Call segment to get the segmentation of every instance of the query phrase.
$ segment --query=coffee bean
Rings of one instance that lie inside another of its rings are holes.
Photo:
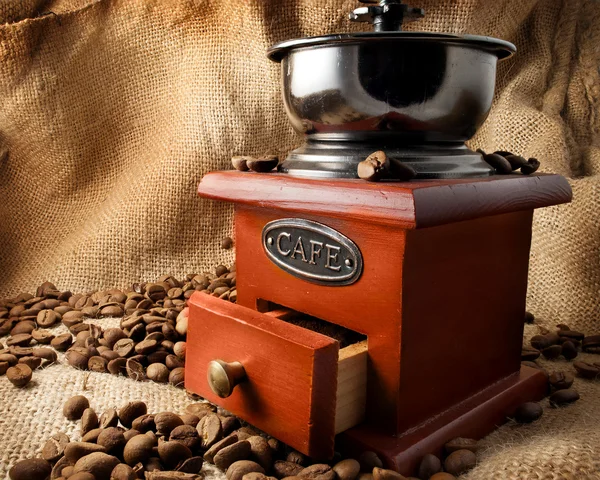
[[[11,336],[15,336],[21,334],[31,334],[36,327],[36,323],[31,320],[19,321],[11,330],[10,333]]]
[[[84,370],[88,368],[88,360],[89,362],[88,356],[75,349],[71,349],[66,353],[65,358],[70,365],[75,368],[79,369]]]
[[[371,472],[373,468],[377,467],[379,468],[383,468],[383,464],[381,460],[376,453],[370,451],[366,451],[361,453],[357,460],[358,460],[361,466],[361,471],[367,472]]]
[[[183,367],[179,367],[181,368],[176,368],[172,370],[169,376],[169,383],[172,385],[182,388],[184,387],[185,372]]]
[[[26,364],[32,371],[40,367],[41,363],[42,363],[42,359],[34,356],[27,356],[25,357],[21,357],[18,362],[19,363]]]
[[[28,384],[32,377],[32,371],[30,367],[25,364],[20,363],[11,367],[6,371],[6,375],[9,381],[16,387],[21,388]]]
[[[273,453],[267,441],[264,437],[258,435],[249,436],[246,440],[250,446],[251,460],[255,461],[265,469],[265,471],[269,471],[273,464]],[[302,465],[306,465],[306,461],[303,455],[296,451],[297,454],[296,459],[302,462],[294,462]],[[233,417],[225,417],[228,418],[235,418]],[[289,454],[288,457],[288,462],[289,461]]]
[[[4,354],[0,354],[0,362],[5,362],[7,363],[11,366],[16,365],[18,362],[18,358],[14,355],[6,353]]]
[[[439,472],[441,473],[437,473],[431,477],[430,478],[429,480],[457,480],[455,476],[445,472]]]
[[[134,401],[128,403],[121,408],[118,413],[120,421],[124,427],[129,428],[132,426],[132,422],[137,418],[147,413],[147,407],[145,403],[140,401]]]
[[[222,438],[222,428],[220,420],[217,414],[209,413],[200,420],[197,428],[201,441],[201,446],[206,449],[211,447],[211,446]]]
[[[556,390],[568,389],[572,386],[574,381],[574,377],[571,373],[565,372],[557,372],[549,375],[549,382],[551,386]]]
[[[132,467],[138,463],[145,463],[152,455],[155,442],[150,436],[143,434],[141,435],[136,435],[127,442],[124,448],[123,455],[124,461]]]
[[[63,415],[69,420],[77,420],[81,418],[85,410],[90,406],[87,398],[81,395],[77,395],[72,397],[66,401],[63,407]]]
[[[526,164],[522,165],[520,169],[522,174],[525,175],[529,175],[533,173],[539,169],[540,163],[537,159],[533,158],[529,158]]]
[[[582,348],[585,352],[589,348],[595,348],[600,347],[600,335],[593,335],[585,337],[582,341]]]
[[[88,369],[91,371],[103,373],[107,371],[107,365],[108,363],[106,359],[100,356],[92,356],[88,361]]]
[[[491,166],[495,170],[497,174],[503,175],[512,173],[513,169],[509,161],[504,157],[500,155],[493,153],[487,154],[479,149],[477,151],[483,155],[483,160]]]
[[[359,178],[369,181],[377,181],[385,177],[389,173],[390,167],[390,162],[384,151],[376,151],[368,156],[367,158],[359,163],[357,167],[357,174]]]
[[[402,476],[397,472],[393,470],[386,469],[382,469],[377,467],[375,467],[372,474],[374,480],[406,480],[406,477]]]
[[[9,353],[19,358],[27,356],[32,356],[34,351],[33,348],[29,347],[12,346],[10,347],[9,348]]]
[[[286,477],[296,476],[305,468],[302,466],[292,462],[282,461],[276,461],[273,466],[273,473],[276,478],[282,479]]]
[[[562,351],[562,346],[560,345],[552,345],[541,350],[542,355],[546,358],[549,359],[553,359],[557,358],[561,355]]]
[[[98,428],[99,424],[97,415],[93,408],[88,408],[84,410],[81,419],[81,434],[82,436],[93,429]]]
[[[99,427],[91,430],[84,435],[82,436],[81,441],[84,442],[93,443],[97,443],[97,440],[100,434],[104,429]]]
[[[169,376],[169,369],[164,365],[160,363],[154,363],[149,365],[146,371],[146,374],[150,380],[160,383],[167,383]]]
[[[126,365],[127,359],[119,357],[108,362],[107,369],[110,373],[114,375],[125,374],[126,372]]]
[[[25,347],[29,346],[33,338],[30,334],[26,334],[25,333],[21,334],[18,334],[7,339],[6,344],[8,346],[18,346]]]
[[[159,343],[155,340],[143,340],[136,345],[135,348],[136,353],[143,355],[146,355],[150,353],[155,350],[158,344]]]
[[[198,432],[194,426],[184,424],[176,427],[172,430],[169,436],[169,441],[180,442],[192,451],[195,451],[200,445],[200,440]]]
[[[521,360],[526,361],[532,361],[540,357],[541,352],[538,350],[532,347],[524,346],[522,349],[521,356]]]
[[[55,462],[63,456],[66,445],[70,442],[69,438],[66,434],[62,433],[57,433],[51,437],[45,444],[42,450],[41,455],[43,459],[49,462]]]
[[[109,427],[102,430],[99,435],[97,439],[97,444],[102,446],[106,448],[107,453],[118,456],[120,456],[126,443],[126,441],[123,432],[119,428],[113,427]]]
[[[257,158],[247,157],[246,161],[246,165],[251,171],[263,173],[269,172],[278,166],[279,160],[277,156],[271,155],[267,155]]]
[[[51,341],[50,345],[54,348],[59,351],[65,351],[69,347],[70,347],[73,341],[73,337],[70,333],[66,333],[57,336]]]
[[[227,480],[242,480],[243,476],[248,473],[257,472],[265,474],[264,469],[258,464],[252,461],[246,460],[242,460],[233,463],[227,470],[226,475]]]
[[[45,479],[49,477],[52,469],[51,465],[45,459],[33,458],[32,459],[28,459],[18,462],[9,470],[8,474],[11,480],[22,480]]]
[[[37,315],[36,320],[37,324],[41,327],[48,328],[52,326],[60,320],[60,315],[52,310],[41,310]]]
[[[479,445],[478,441],[474,439],[458,437],[450,441],[445,444],[444,448],[447,454],[453,453],[455,451],[464,449],[465,450],[469,450],[476,454],[479,449]]]
[[[55,337],[54,335],[43,330],[38,330],[36,329],[31,332],[32,337],[37,343],[42,344],[50,344],[51,342]]]
[[[238,441],[238,437],[236,434],[232,434],[213,444],[204,454],[204,460],[210,463],[214,463],[214,458],[217,453],[222,449],[231,445]]]
[[[221,416],[220,418],[222,426],[224,436],[228,435],[237,429],[241,427],[238,419],[234,416],[229,416],[225,417]],[[257,462],[260,463],[262,462]]]
[[[333,470],[336,474],[339,480],[355,480],[360,472],[360,465],[358,461],[354,459],[346,459],[337,463],[333,466]]]
[[[538,403],[532,402],[526,402],[517,407],[514,416],[515,420],[520,423],[531,423],[535,421],[541,417],[543,413],[543,409]]]
[[[533,324],[535,319],[534,315],[530,312],[525,312],[524,323],[531,324]]]
[[[312,480],[335,480],[336,475],[329,465],[325,464],[314,464],[305,468],[300,472],[296,475],[300,478]]]
[[[168,442],[163,442],[158,445],[158,452],[161,462],[169,469],[173,469],[182,462],[192,457],[192,453],[188,447],[181,443],[177,442],[167,441]]]
[[[137,476],[134,472],[133,468],[126,464],[121,463],[116,466],[111,473],[110,480],[137,480]]]
[[[238,461],[249,459],[251,451],[250,443],[246,440],[240,441],[220,449],[214,456],[214,464],[222,470],[227,470],[231,464]]]
[[[233,240],[229,237],[224,237],[221,242],[221,248],[227,250],[231,249],[233,246]]]
[[[586,336],[582,333],[568,329],[566,330],[562,330],[559,332],[560,336],[565,337],[579,341],[583,341],[585,337]]]
[[[131,430],[127,430],[123,433],[126,441],[128,442],[133,437],[141,434],[142,433],[134,429],[129,429]]]
[[[562,389],[564,390],[559,390],[554,393],[550,395],[549,400],[550,406],[555,408],[563,406],[572,403],[576,402],[580,397],[578,392],[572,389]]]
[[[115,343],[113,347],[113,351],[117,353],[122,357],[129,357],[134,351],[135,347],[135,343],[132,339],[128,338],[123,338],[125,339],[120,339]]]
[[[233,166],[236,170],[241,171],[247,171],[250,169],[247,165],[247,161],[252,159],[252,157],[246,156],[234,156],[231,160]]]
[[[8,362],[0,362],[0,376],[5,374],[7,371],[10,365],[9,366]]]
[[[432,454],[426,454],[421,461],[418,471],[418,476],[423,479],[428,479],[434,474],[442,470],[442,464],[439,458]]]
[[[590,379],[596,379],[600,374],[600,368],[594,364],[589,363],[580,361],[574,361],[573,364],[579,376]]]
[[[170,412],[162,412],[155,415],[154,420],[156,426],[156,430],[157,434],[168,437],[173,429],[184,424],[179,416],[174,413]]]
[[[568,360],[572,360],[577,357],[578,353],[577,348],[573,342],[571,341],[567,341],[562,344],[562,355]]]
[[[80,472],[86,472],[92,474],[94,479],[99,480],[108,480],[114,468],[120,463],[119,459],[114,456],[99,452],[95,452],[81,458],[75,463],[73,471],[76,474]]]
[[[183,473],[179,471],[146,471],[144,474],[146,480],[201,480],[203,477],[199,475]],[[148,469],[147,464],[144,468]]]
[[[476,464],[476,455],[470,450],[462,449],[464,450],[458,450],[450,454],[446,459],[444,463],[444,468],[446,472],[456,476],[461,474],[473,468]]]
[[[557,344],[559,340],[559,336],[553,333],[549,333],[544,335],[537,335],[532,337],[530,341],[531,345],[535,348],[541,351],[549,347]]]
[[[201,471],[203,464],[203,458],[200,456],[195,456],[183,461],[181,465],[177,469],[178,472],[188,473],[193,474],[197,474]]]
[[[107,452],[104,446],[98,445],[94,443],[80,442],[70,442],[65,446],[64,453],[65,456],[71,464],[76,463],[79,459],[88,455],[95,452]]]
[[[68,467],[72,465],[71,464],[65,456],[62,456],[56,463],[52,468],[51,476],[51,480],[59,479],[62,475],[62,471]]]
[[[147,379],[144,367],[141,363],[132,358],[129,358],[126,363],[126,371],[128,376],[132,379],[138,381],[143,381]]]

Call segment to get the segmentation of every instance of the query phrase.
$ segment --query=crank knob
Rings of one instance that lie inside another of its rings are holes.
[[[212,391],[221,398],[226,398],[231,395],[235,386],[246,379],[246,373],[243,365],[239,362],[234,362],[228,363],[218,359],[209,362],[207,376],[208,383]]]

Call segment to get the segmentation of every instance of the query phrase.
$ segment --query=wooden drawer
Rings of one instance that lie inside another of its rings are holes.
[[[283,321],[274,316],[224,301],[206,294],[197,293],[191,296],[186,355],[185,388],[217,404],[303,453],[314,458],[324,458],[333,455],[334,435],[361,422],[364,415],[366,397],[367,341],[339,350],[339,343],[334,339]],[[235,387],[229,398],[219,398],[208,385],[207,374],[209,362],[217,359],[227,362],[240,362],[244,367],[247,379]]]

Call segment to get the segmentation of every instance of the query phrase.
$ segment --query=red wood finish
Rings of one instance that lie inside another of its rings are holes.
[[[371,183],[360,180],[339,179],[321,180],[293,177],[286,174],[226,171],[210,173],[204,176],[198,188],[199,194],[204,197],[246,205],[275,208],[296,214],[320,214],[341,219],[352,218],[369,222],[391,224],[410,229],[427,227],[485,216],[532,209],[569,202],[572,197],[571,187],[563,176],[542,174],[529,176],[520,175],[496,176],[478,179],[436,180],[420,180],[408,182],[385,182]]]
[[[517,407],[524,402],[541,400],[546,394],[548,386],[547,378],[542,371],[522,366],[520,372],[498,382],[439,415],[400,436],[383,435],[380,430],[366,424],[348,430],[339,435],[336,440],[337,449],[351,455],[357,456],[364,451],[375,451],[387,467],[407,476],[413,475],[424,455],[430,453],[441,456],[445,443],[455,438],[460,437],[479,439],[490,433],[501,424],[505,423],[507,415],[512,416]]]
[[[333,455],[338,347],[337,341],[325,336],[279,320],[270,316],[200,293],[195,293],[189,301],[190,309],[187,343],[185,387],[209,400],[222,406],[249,422],[311,457],[328,457]],[[223,399],[214,394],[207,383],[207,367],[209,362],[216,359],[230,362],[241,361],[248,379],[235,387],[230,397]]]

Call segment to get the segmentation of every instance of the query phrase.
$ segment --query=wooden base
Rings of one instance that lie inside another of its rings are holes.
[[[527,367],[521,367],[520,373],[508,377],[465,400],[451,409],[396,437],[384,434],[368,425],[362,425],[348,430],[336,437],[336,449],[350,455],[357,455],[368,450],[376,452],[387,467],[407,476],[414,475],[424,454],[432,453],[441,456],[444,444],[450,440],[459,437],[479,439],[490,433],[512,415],[518,405],[528,401],[538,401],[547,394],[547,377],[542,371]]]

